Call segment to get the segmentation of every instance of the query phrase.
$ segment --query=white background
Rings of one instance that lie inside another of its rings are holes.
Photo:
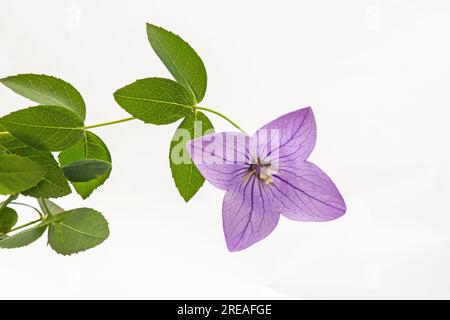
[[[58,256],[47,247],[45,238],[24,249],[0,252],[1,298],[295,298],[450,298],[450,207],[449,96],[450,64],[450,3],[446,1],[369,0],[339,1],[156,1],[66,0],[42,1],[2,0],[0,6],[0,77],[22,73],[45,73],[66,79],[81,91],[88,105],[88,125],[128,116],[114,101],[111,93],[138,78],[169,75],[147,42],[145,25],[148,21],[174,31],[190,42],[205,62],[209,77],[207,97],[202,105],[218,109],[231,117],[250,132],[277,117],[301,107],[313,105],[318,127],[318,143],[311,159],[332,177],[345,197],[349,208],[346,216],[335,222],[323,224],[293,222],[283,218],[271,237],[246,251],[232,254],[227,251],[221,227],[221,207],[223,192],[207,184],[190,204],[185,204],[172,183],[168,160],[168,144],[177,125],[158,127],[135,122],[95,130],[109,144],[115,166],[110,181],[84,203],[76,193],[59,201],[66,209],[84,206],[97,208],[108,217],[112,234],[105,244],[89,252],[71,257]],[[0,87],[0,112],[4,114],[34,104]],[[229,130],[231,126],[213,117],[218,130]],[[24,211],[24,219],[32,219],[32,213]]]

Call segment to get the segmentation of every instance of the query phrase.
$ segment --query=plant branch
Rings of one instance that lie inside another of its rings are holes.
[[[50,211],[45,199],[43,198],[39,198],[39,203],[42,203],[43,210],[45,215],[48,216],[52,216],[52,215],[51,211]]]
[[[10,204],[10,203],[18,198],[18,194],[14,195],[11,195],[4,201],[0,203],[0,210],[1,210]]]
[[[12,202],[9,204],[13,205],[17,205],[27,207],[32,209],[38,213],[41,218],[43,218],[43,215],[40,210],[39,210],[35,207],[24,203],[18,202]]]
[[[8,233],[17,231],[24,228],[37,223],[43,221],[43,218],[40,218],[40,219],[32,221],[23,225],[16,227],[10,230]]]
[[[133,117],[129,117],[131,118],[127,118],[114,121],[97,124],[84,127],[86,128],[84,129],[90,129],[100,127],[108,126],[112,125],[126,122],[131,121],[137,119]]]
[[[201,110],[209,112],[217,115],[224,119],[235,127],[243,133],[246,134],[246,132],[238,125],[228,117],[221,113],[212,109],[207,108],[198,106],[196,106],[195,109],[197,110]]]
[[[192,110],[200,110],[212,113],[222,118],[228,122],[240,131],[245,134],[247,133],[235,122],[228,117],[221,113],[217,111],[212,109],[199,106],[195,106]],[[108,126],[122,123],[134,120],[137,118],[131,117],[114,121],[97,124],[84,127],[86,128],[84,129],[91,129],[95,128]]]

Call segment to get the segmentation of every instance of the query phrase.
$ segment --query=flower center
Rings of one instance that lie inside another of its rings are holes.
[[[250,165],[249,172],[249,177],[253,175],[254,175],[268,185],[272,184],[273,180],[272,174],[276,172],[271,163],[264,163],[258,158],[255,163]]]

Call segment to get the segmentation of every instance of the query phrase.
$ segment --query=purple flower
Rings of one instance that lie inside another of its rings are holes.
[[[242,250],[267,237],[277,225],[281,214],[292,220],[321,222],[334,220],[345,214],[346,210],[345,202],[335,185],[327,175],[315,165],[306,161],[315,146],[316,138],[316,126],[312,109],[308,107],[283,116],[271,122],[259,130],[251,137],[241,133],[227,132],[208,135],[189,142],[188,149],[195,164],[206,180],[216,187],[227,191],[223,203],[223,226],[228,249],[232,251]]]

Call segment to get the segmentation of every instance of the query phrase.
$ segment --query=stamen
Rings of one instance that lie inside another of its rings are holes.
[[[255,162],[257,163],[255,163],[250,165],[247,175],[243,178],[247,181],[250,177],[254,175],[259,179],[263,181],[266,185],[269,185],[273,183],[273,177],[272,175],[275,171],[271,163],[262,163],[260,159],[258,157]]]

